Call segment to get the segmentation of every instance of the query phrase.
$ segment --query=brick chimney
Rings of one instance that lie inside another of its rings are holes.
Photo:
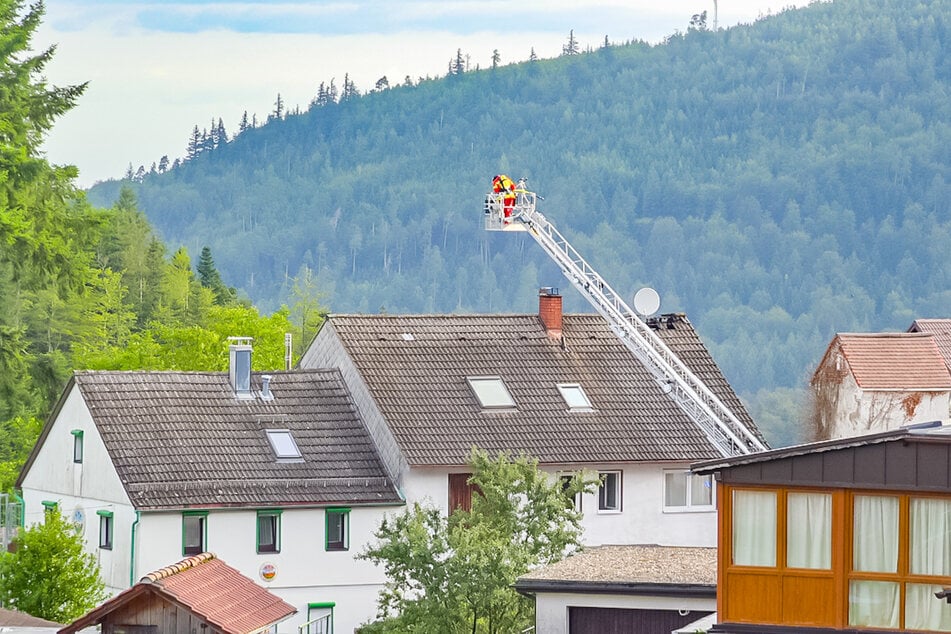
[[[543,287],[539,289],[539,317],[549,337],[556,339],[561,338],[562,334],[562,298],[557,287]]]

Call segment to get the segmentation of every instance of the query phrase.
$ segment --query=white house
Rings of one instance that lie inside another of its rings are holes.
[[[130,587],[148,572],[209,550],[295,607],[298,614],[281,625],[281,631],[296,632],[296,626],[332,613],[334,632],[347,632],[375,615],[375,600],[384,578],[375,566],[352,556],[370,538],[386,510],[400,508],[404,503],[382,466],[376,450],[337,370],[300,370],[263,375],[250,372],[250,346],[232,346],[232,373],[140,372],[77,372],[71,379],[19,477],[27,523],[41,521],[47,512],[60,511],[81,526],[88,547],[99,559],[106,585],[113,594]]]
[[[813,395],[813,427],[812,440],[819,441],[887,431],[911,424],[948,419],[951,402],[951,373],[936,341],[936,336],[927,330],[903,333],[840,333],[832,340],[811,379]],[[936,320],[920,320],[917,324]]]
[[[576,501],[584,512],[585,544],[657,544],[675,546],[715,546],[717,533],[714,488],[710,479],[689,474],[690,462],[721,456],[717,450],[598,315],[562,315],[560,294],[542,288],[538,315],[330,315],[301,361],[301,367],[339,369],[370,432],[389,476],[396,482],[408,502],[429,501],[446,511],[468,502],[466,460],[474,446],[490,452],[524,452],[538,459],[542,468],[564,478],[582,469],[600,473],[604,481],[599,491]],[[665,315],[650,322],[660,337],[755,434],[757,429],[684,315]]]

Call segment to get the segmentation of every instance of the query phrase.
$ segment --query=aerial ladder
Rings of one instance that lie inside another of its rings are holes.
[[[559,267],[564,275],[607,321],[612,330],[649,371],[660,386],[701,430],[725,458],[769,449],[670,349],[654,331],[588,263],[536,207],[538,195],[525,189],[525,182],[523,178],[515,191],[514,206],[510,194],[490,192],[486,195],[484,209],[485,230],[491,231],[528,232]]]

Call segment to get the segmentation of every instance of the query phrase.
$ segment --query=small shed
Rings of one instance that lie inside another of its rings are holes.
[[[158,634],[162,632],[187,632],[200,631],[206,634],[250,634],[264,631],[296,613],[296,609],[210,553],[202,553],[146,575],[136,584],[60,630],[60,633],[70,634],[100,624],[103,634]]]

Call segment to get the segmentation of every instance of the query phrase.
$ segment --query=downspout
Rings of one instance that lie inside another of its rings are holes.
[[[25,500],[14,489],[13,494],[17,501],[19,502],[21,511],[19,514],[19,525],[21,528],[25,527]]]
[[[136,529],[140,519],[140,510],[135,510],[136,518],[131,526],[131,538],[130,561],[130,588],[135,584],[135,555],[136,533]]]

